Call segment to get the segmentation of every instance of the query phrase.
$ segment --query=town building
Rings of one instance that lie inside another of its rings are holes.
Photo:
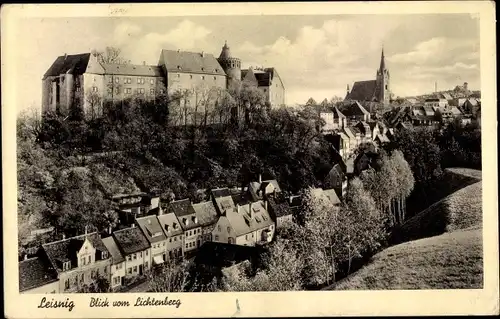
[[[110,275],[111,257],[99,234],[97,233],[90,233],[54,242],[43,244],[40,252],[41,258],[45,258],[50,262],[50,266],[57,272],[59,281],[59,292],[76,292],[95,281],[99,276],[104,278],[110,283]]]
[[[346,120],[345,124],[350,125],[355,125],[357,122],[362,121],[367,122],[371,120],[371,116],[369,112],[357,101],[348,101],[350,100],[339,103],[338,107],[340,112],[345,116]]]
[[[179,221],[174,213],[172,212],[157,216],[159,222],[162,228],[168,239],[168,241],[166,244],[166,253],[169,261],[182,258],[184,245],[183,246],[184,238],[184,232]]]
[[[102,239],[104,245],[105,245],[111,256],[111,266],[110,268],[111,276],[110,287],[114,290],[125,285],[125,278],[126,274],[125,259],[115,241],[114,236],[110,236]]]
[[[196,216],[202,228],[200,245],[203,245],[204,242],[212,241],[212,232],[218,219],[218,215],[215,207],[212,201],[207,201],[199,203],[192,205],[196,213]]]
[[[58,278],[58,274],[54,268],[50,264],[47,260],[44,260],[43,257],[37,257],[27,258],[24,260],[19,262],[19,292],[22,293],[48,294],[49,293],[60,293],[60,287]]]
[[[160,265],[166,261],[167,261],[167,239],[161,226],[158,220],[156,215],[144,216],[146,217],[137,218],[135,222],[142,231],[151,246],[151,258],[154,265]]]
[[[195,252],[197,248],[200,247],[202,238],[202,226],[199,222],[194,209],[189,199],[180,200],[174,201],[168,204],[165,209],[165,212],[170,213],[174,213],[178,220],[183,231],[183,249],[184,257],[190,258]]]
[[[380,64],[379,68],[376,73],[376,80],[359,81],[355,82],[352,87],[352,90],[349,91],[349,85],[347,91],[346,100],[367,101],[374,102],[378,102],[386,104],[390,102],[391,98],[390,83],[390,74],[385,62],[384,50],[382,49]]]
[[[227,209],[220,217],[213,231],[212,237],[214,242],[217,242],[249,246],[262,245],[271,241],[273,238],[275,230],[275,225],[267,210],[267,202],[260,200],[243,206],[237,205],[235,207]]]
[[[122,281],[127,285],[139,276],[144,276],[151,266],[151,246],[147,239],[139,228],[135,227],[135,224],[132,224],[132,227],[113,232],[112,235],[122,255],[125,259],[125,280]]]
[[[113,64],[103,63],[95,50],[89,53],[59,56],[45,73],[42,80],[42,108],[44,113],[50,111],[65,115],[81,115],[92,119],[102,116],[105,104],[126,100],[133,97],[148,100],[162,98],[167,94],[172,97],[177,94],[175,99],[182,110],[173,114],[175,124],[196,124],[197,120],[204,118],[195,113],[204,112],[220,98],[223,90],[239,90],[242,80],[242,74],[246,74],[248,70],[241,70],[241,59],[232,56],[227,43],[225,43],[218,59],[212,54],[204,52],[192,52],[177,50],[161,50],[157,65]],[[285,105],[285,85],[274,67],[254,69],[256,81],[255,85],[264,94],[267,104],[272,107]],[[217,121],[214,116],[211,121]]]
[[[248,187],[248,191],[254,201],[265,199],[270,195],[275,195],[280,193],[281,189],[278,183],[275,179],[265,180],[263,181],[260,174],[258,182],[250,182]]]

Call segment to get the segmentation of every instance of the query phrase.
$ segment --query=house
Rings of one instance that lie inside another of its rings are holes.
[[[122,255],[125,259],[125,280],[123,280],[126,285],[138,276],[144,276],[151,266],[151,246],[141,230],[133,224],[132,227],[113,232],[112,235]]]
[[[366,122],[370,121],[370,113],[357,101],[346,101],[339,104],[339,109],[345,117],[348,123],[353,124],[358,123],[356,122],[362,121]]]
[[[269,198],[268,205],[269,213],[276,225],[276,231],[282,228],[284,224],[288,223],[293,221],[293,213],[290,205],[292,201],[288,198],[286,198],[283,194],[279,194],[279,195],[275,197]]]
[[[347,177],[345,173],[346,167],[342,167],[342,164],[338,163],[332,167],[325,179],[324,185],[331,188],[335,190],[340,198],[342,198],[345,196],[347,188]]]
[[[44,258],[50,262],[50,266],[57,272],[59,281],[59,292],[75,292],[87,286],[100,276],[110,282],[110,275],[111,257],[99,234],[95,232],[53,242],[44,244],[40,252]]]
[[[354,170],[356,174],[360,174],[363,171],[370,168],[379,168],[378,163],[379,155],[378,153],[369,151],[370,152],[364,152],[359,154],[354,161],[355,166]]]
[[[202,228],[201,239],[201,246],[205,242],[212,241],[212,232],[218,219],[218,215],[215,207],[212,201],[207,201],[199,203],[192,205],[196,213],[197,218]]]
[[[321,119],[325,120],[325,124],[320,131],[324,134],[328,134],[340,129],[347,125],[347,120],[344,114],[343,115],[337,107],[333,107],[333,110],[320,111],[319,115]]]
[[[221,188],[217,189],[213,189],[211,192],[211,197],[213,201],[216,208],[218,214],[220,215],[222,214],[228,209],[235,207],[235,204],[233,200],[232,195],[234,195],[237,193],[232,192],[227,188]]]
[[[270,242],[274,235],[275,228],[274,223],[268,212],[266,202],[259,201],[242,206],[237,205],[236,207],[228,209],[221,215],[213,231],[212,236],[214,242],[219,242],[240,245],[253,246]]]
[[[165,235],[156,215],[151,215],[135,219],[136,223],[143,233],[149,243],[151,247],[151,258],[154,265],[159,265],[166,261],[167,261],[167,238]]]
[[[438,124],[439,122],[435,115],[435,113],[431,106],[415,106],[412,110],[410,117],[412,121],[413,125],[418,126],[424,125],[425,126],[429,126]],[[444,108],[439,107],[440,110],[446,108],[442,107]]]
[[[444,108],[448,106],[448,100],[446,99],[434,97],[426,99],[425,98],[424,105],[430,107],[436,106],[434,107],[437,107]]]
[[[360,132],[364,138],[365,141],[371,141],[372,139],[372,132],[369,124],[363,121],[359,121],[355,126]]]
[[[202,226],[199,221],[195,211],[189,199],[185,199],[181,200],[170,202],[165,210],[168,213],[174,213],[177,218],[184,233],[183,240],[183,250],[184,256],[191,256],[195,252],[197,248],[201,246],[202,236]]]
[[[257,81],[257,86],[259,90],[263,93],[267,101],[271,107],[275,108],[280,106],[285,105],[285,89],[284,84],[281,78],[275,68],[254,68],[253,72]],[[243,72],[246,70],[242,70],[242,74]]]
[[[112,289],[116,289],[120,287],[125,285],[125,278],[126,274],[125,259],[115,241],[114,236],[110,236],[102,239],[103,243],[108,250],[111,256],[111,268],[110,266],[111,278],[110,285]]]
[[[263,181],[260,174],[258,182],[251,182],[248,187],[248,190],[251,196],[254,201],[260,200],[266,198],[270,195],[280,193],[281,189],[278,183],[275,179],[265,180]]]
[[[19,262],[19,293],[34,293],[39,294],[56,293],[60,293],[60,286],[58,278],[58,273],[42,255],[41,257],[26,258],[25,260]]]
[[[172,211],[171,213],[163,214],[157,217],[160,224],[162,228],[168,239],[168,241],[166,244],[166,252],[169,260],[178,259],[183,256],[183,252],[184,232],[179,221],[176,216]]]

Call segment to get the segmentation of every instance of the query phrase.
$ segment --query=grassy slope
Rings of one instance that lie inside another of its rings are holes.
[[[482,269],[483,265],[482,254],[482,187],[480,180],[481,172],[468,169],[449,169],[455,180],[463,180],[465,185],[469,185],[473,178],[477,182],[465,187],[448,196],[415,216],[404,224],[400,234],[405,234],[403,241],[414,240],[391,247],[375,255],[369,264],[354,274],[338,283],[333,289],[341,290],[358,289],[430,289],[461,288],[482,288]]]

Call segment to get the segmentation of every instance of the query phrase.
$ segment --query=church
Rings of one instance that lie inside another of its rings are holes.
[[[347,87],[347,94],[345,98],[347,100],[354,100],[362,102],[378,102],[387,104],[391,101],[390,80],[390,74],[385,62],[384,50],[382,49],[380,64],[379,68],[377,71],[375,80],[358,81],[354,83],[351,90],[349,92],[349,84]]]

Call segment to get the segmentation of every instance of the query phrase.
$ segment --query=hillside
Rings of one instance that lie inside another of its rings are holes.
[[[469,169],[449,169],[447,173],[455,182],[460,180],[466,184],[472,180],[477,180],[474,184],[466,186],[429,207],[409,220],[394,234],[393,241],[407,242],[390,247],[375,255],[368,265],[344,280],[340,281],[333,289],[341,290],[358,289],[415,289],[482,288],[482,186],[481,182],[477,182],[481,177],[481,172]]]

